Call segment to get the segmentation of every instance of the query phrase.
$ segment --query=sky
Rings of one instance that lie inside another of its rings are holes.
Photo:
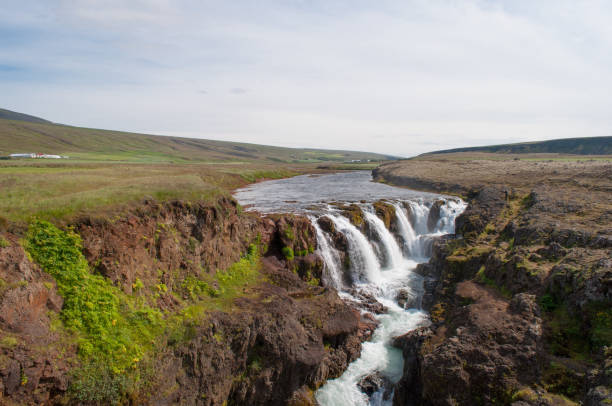
[[[202,0],[3,0],[0,4],[0,106],[68,125],[286,146],[359,150],[405,156],[446,148],[573,137],[612,135],[612,3],[608,0],[466,0],[462,1],[440,0],[251,0],[214,1]]]

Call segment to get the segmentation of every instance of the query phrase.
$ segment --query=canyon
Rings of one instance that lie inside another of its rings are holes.
[[[50,274],[43,255],[50,246],[34,236],[33,230],[11,223],[2,225],[0,247],[1,302],[0,373],[3,404],[66,404],[305,405],[322,404],[464,405],[507,404],[519,405],[602,404],[610,399],[610,306],[611,256],[609,184],[612,175],[609,163],[585,164],[580,175],[564,181],[563,163],[514,166],[515,170],[540,172],[539,178],[522,174],[488,179],[474,175],[485,165],[500,168],[500,164],[402,161],[375,169],[374,179],[414,189],[409,190],[373,183],[373,193],[355,187],[363,173],[335,175],[327,192],[307,187],[322,179],[306,176],[289,179],[315,198],[294,195],[283,180],[259,184],[235,198],[222,197],[212,203],[178,200],[160,202],[150,199],[118,215],[82,216],[58,227],[41,223],[38,227],[78,245],[77,262],[105,281],[120,303],[118,312],[127,320],[144,314],[150,336],[120,374],[82,354],[86,331],[67,327],[65,287]],[[356,196],[343,199],[339,184],[346,184]],[[106,328],[112,332],[118,320],[109,318]],[[418,171],[429,164],[439,169]],[[266,197],[257,202],[253,193]]]

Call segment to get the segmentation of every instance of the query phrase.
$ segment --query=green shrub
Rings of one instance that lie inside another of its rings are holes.
[[[290,247],[286,246],[282,248],[282,253],[287,260],[293,260],[295,256],[292,248]]]

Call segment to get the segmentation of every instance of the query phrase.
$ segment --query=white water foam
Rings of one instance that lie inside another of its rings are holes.
[[[404,202],[410,207],[412,222],[408,218],[401,202],[394,202],[399,236],[403,243],[403,250],[395,237],[385,226],[382,220],[375,215],[368,206],[362,208],[365,219],[378,238],[381,249],[385,252],[388,262],[382,271],[371,244],[363,233],[342,216],[336,213],[328,213],[338,231],[345,235],[349,244],[349,255],[351,262],[350,272],[358,275],[357,281],[352,288],[372,294],[381,303],[388,308],[388,313],[374,316],[380,323],[370,341],[363,343],[360,358],[350,364],[341,377],[329,381],[318,390],[315,395],[321,406],[390,406],[392,402],[392,394],[384,399],[385,387],[370,397],[361,391],[358,385],[361,380],[377,371],[394,383],[398,382],[402,375],[403,367],[403,358],[400,350],[390,345],[393,338],[429,323],[427,312],[417,309],[405,309],[398,305],[397,300],[399,293],[414,300],[410,303],[420,307],[420,298],[422,294],[422,277],[414,272],[418,263],[426,261],[429,250],[434,237],[443,233],[454,232],[454,220],[466,206],[462,201],[447,200],[441,208],[441,216],[433,231],[427,225],[430,210],[423,202],[413,201]],[[333,249],[329,239],[320,245],[321,251]],[[317,227],[317,238],[326,238],[325,233]],[[342,291],[341,296],[357,300],[346,291]],[[331,252],[321,253],[324,258],[333,256]]]

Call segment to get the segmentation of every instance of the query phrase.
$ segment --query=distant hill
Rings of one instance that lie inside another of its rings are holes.
[[[561,139],[545,141],[495,145],[491,146],[458,148],[431,152],[422,155],[464,152],[481,152],[504,153],[520,154],[521,153],[553,153],[568,154],[591,155],[607,155],[612,154],[612,136],[596,137],[574,138]]]
[[[44,123],[51,124],[51,122],[38,117],[33,116],[8,110],[0,108],[0,119],[12,120],[29,122],[34,123]]]
[[[364,152],[314,149],[297,149],[244,143],[164,136],[85,128],[55,124],[39,118],[6,110],[0,110],[0,156],[16,153],[27,153],[31,152],[66,155],[76,159],[142,162],[221,162],[234,161],[251,162],[314,163],[325,162],[376,161],[396,159],[392,156]]]

